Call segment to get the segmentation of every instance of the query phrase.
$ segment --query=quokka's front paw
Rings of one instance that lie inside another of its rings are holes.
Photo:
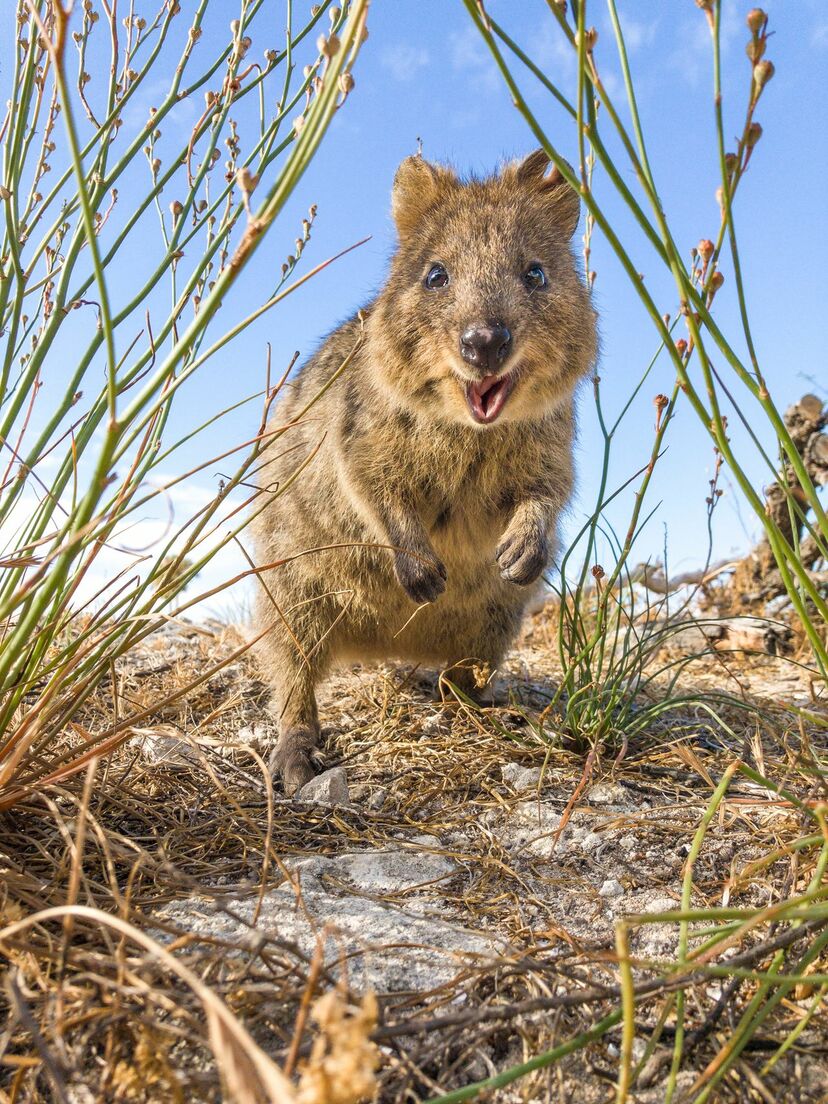
[[[445,591],[447,574],[444,564],[435,558],[421,558],[398,551],[395,556],[395,568],[398,581],[411,599],[418,604],[433,602]]]
[[[546,567],[549,553],[547,540],[544,533],[533,526],[511,532],[507,530],[496,550],[495,556],[503,579],[516,585],[525,586],[535,582]]]

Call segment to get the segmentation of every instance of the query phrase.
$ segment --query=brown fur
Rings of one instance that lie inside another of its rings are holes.
[[[319,728],[314,689],[333,661],[395,658],[452,665],[471,660],[496,668],[518,631],[523,611],[554,551],[557,519],[572,490],[573,388],[593,363],[596,347],[594,316],[569,244],[578,220],[579,200],[539,151],[493,178],[463,183],[449,170],[412,157],[402,163],[395,181],[392,206],[400,241],[386,286],[366,310],[337,329],[288,387],[271,426],[292,426],[267,448],[260,480],[272,496],[254,521],[257,562],[263,565],[318,548],[262,573],[257,610],[258,629],[271,628],[258,647],[262,672],[273,687],[281,734],[274,761],[289,791],[311,778]],[[472,420],[460,381],[476,374],[459,356],[459,335],[468,325],[496,319],[506,322],[514,338],[506,366],[517,380],[499,418],[486,426]],[[450,284],[436,292],[425,289],[424,276],[437,260],[449,270]],[[521,277],[536,262],[543,265],[549,282],[543,289],[529,290]],[[327,391],[303,416],[304,409],[335,375]]]

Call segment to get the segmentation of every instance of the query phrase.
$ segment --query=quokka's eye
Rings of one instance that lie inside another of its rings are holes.
[[[545,287],[547,283],[546,275],[543,268],[539,265],[533,265],[524,273],[523,280],[526,286],[531,290],[538,290]]]
[[[437,290],[446,287],[449,282],[449,275],[445,267],[441,264],[436,264],[431,267],[424,280],[425,287],[430,290]]]

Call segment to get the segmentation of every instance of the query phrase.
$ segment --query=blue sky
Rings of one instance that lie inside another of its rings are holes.
[[[320,274],[216,357],[174,412],[168,440],[263,385],[266,344],[270,342],[275,375],[297,350],[304,359],[336,324],[367,302],[382,284],[394,243],[389,194],[396,166],[422,142],[425,157],[451,163],[461,172],[488,173],[502,160],[530,152],[536,145],[514,107],[460,0],[374,0],[369,16],[370,35],[355,68],[356,85],[297,191],[235,290],[228,323],[265,299],[311,202],[319,209],[300,272],[368,235],[370,241]],[[767,54],[777,67],[756,114],[765,131],[737,199],[737,226],[756,345],[772,394],[783,408],[806,390],[825,394],[825,259],[828,254],[825,181],[828,168],[828,8],[822,0],[775,0],[766,4],[773,32]],[[687,251],[701,238],[715,236],[719,216],[713,192],[718,185],[709,36],[703,15],[691,0],[618,0],[655,177],[677,240]],[[680,408],[650,492],[650,505],[662,504],[640,540],[637,559],[660,556],[666,539],[673,570],[704,559],[708,483],[714,463],[710,439],[689,408]],[[620,267],[599,235],[594,240],[595,296],[602,336],[600,374],[608,417],[621,406],[657,347],[655,333]],[[574,65],[543,0],[489,0],[488,9],[564,90],[572,91]],[[662,357],[619,430],[612,457],[611,485],[620,485],[647,461],[653,434],[653,395],[670,389],[674,374]],[[751,70],[744,53],[748,2],[724,0],[725,120],[728,137],[740,130]],[[580,396],[579,484],[567,530],[573,532],[592,509],[602,453],[589,387]],[[599,174],[595,192],[618,225],[662,311],[675,312],[676,296],[671,282],[647,251],[615,196]],[[725,473],[720,484],[725,492],[714,521],[715,557],[742,550],[755,538],[757,526],[741,507]],[[219,431],[181,451],[180,471],[256,432],[257,403],[226,417]],[[520,78],[531,106],[565,156],[576,160],[575,132],[562,111],[529,80]],[[611,93],[623,99],[604,2],[591,0],[588,19],[599,28],[597,59]],[[210,498],[220,478],[210,468],[177,493],[177,511]],[[733,283],[728,279],[715,304],[719,323],[741,349]],[[272,0],[253,49],[260,53],[280,35],[282,0]],[[236,14],[237,4],[212,2],[205,43]],[[632,501],[632,489],[610,511],[610,522],[624,531]],[[192,107],[164,128],[185,135],[192,124]],[[230,556],[212,568],[204,586],[239,563]],[[127,294],[131,272],[115,276],[113,295]],[[760,463],[748,459],[747,467],[758,485],[767,480]],[[734,423],[733,441],[741,450],[745,436]],[[242,120],[239,133],[244,148],[247,124]]]

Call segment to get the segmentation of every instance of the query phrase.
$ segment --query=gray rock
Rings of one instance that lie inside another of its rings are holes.
[[[203,757],[195,740],[182,738],[171,726],[164,726],[154,730],[139,730],[134,742],[139,746],[141,757],[154,766],[172,769],[189,769],[202,763]]]
[[[424,848],[439,848],[442,846],[439,838],[433,834],[427,833],[415,833],[417,834],[405,837],[405,841],[410,844],[416,844]]]
[[[542,831],[546,832],[556,830],[560,823],[561,815],[558,809],[550,803],[530,799],[514,803],[509,810],[509,818],[516,826],[525,827],[536,832]]]
[[[385,787],[376,787],[370,794],[366,803],[368,808],[372,811],[380,811],[386,803],[389,795],[389,790]]]
[[[605,842],[605,838],[599,833],[592,831],[588,831],[583,835],[579,841],[580,848],[585,852],[589,852],[598,848],[601,844]]]
[[[350,798],[346,772],[345,768],[340,766],[326,771],[312,779],[297,792],[296,799],[303,802],[336,805],[349,804]]]
[[[590,804],[601,805],[628,805],[632,804],[630,792],[620,784],[599,783],[592,786],[588,794],[588,800]]]
[[[638,925],[632,935],[632,944],[637,955],[648,958],[673,957],[677,948],[679,927],[677,923],[652,923]],[[644,913],[656,913],[680,910],[681,905],[680,901],[658,892],[651,892],[645,900],[639,901],[628,900],[625,904],[625,911]]]
[[[502,846],[514,853],[526,852],[540,858],[548,860],[564,850],[566,833],[556,842],[561,813],[550,803],[530,799],[516,802],[506,808],[493,810],[483,814],[482,821]]]
[[[524,792],[537,788],[541,779],[541,768],[535,768],[525,767],[517,763],[507,763],[501,769],[501,779],[517,792]]]
[[[616,878],[609,878],[604,881],[599,890],[599,896],[606,898],[610,898],[622,896],[624,892],[623,886]]]
[[[238,732],[236,739],[240,743],[252,746],[256,751],[268,750],[277,742],[278,732],[276,725],[260,721],[256,721],[250,725],[242,727]]]
[[[374,894],[410,892],[418,887],[441,881],[457,872],[457,866],[443,855],[402,850],[370,851],[340,856],[329,862],[327,872],[347,880],[360,890]]]
[[[240,948],[255,947],[262,934],[297,944],[304,953],[312,956],[318,939],[322,939],[326,967],[337,977],[345,970],[349,982],[357,989],[426,991],[447,983],[463,969],[507,952],[507,942],[447,921],[445,904],[433,882],[451,875],[456,867],[442,856],[395,850],[348,854],[335,857],[310,856],[290,865],[301,886],[301,902],[293,886],[286,883],[264,896],[257,926],[252,926],[256,895],[227,902],[233,915],[220,911],[207,899],[195,897],[174,901],[160,909],[156,915],[194,934],[236,942]],[[408,894],[404,903],[385,903],[360,895],[359,890],[374,895],[391,892]]]
[[[386,787],[374,787],[364,782],[351,788],[351,800],[354,805],[370,811],[379,811],[386,803],[389,791]]]

